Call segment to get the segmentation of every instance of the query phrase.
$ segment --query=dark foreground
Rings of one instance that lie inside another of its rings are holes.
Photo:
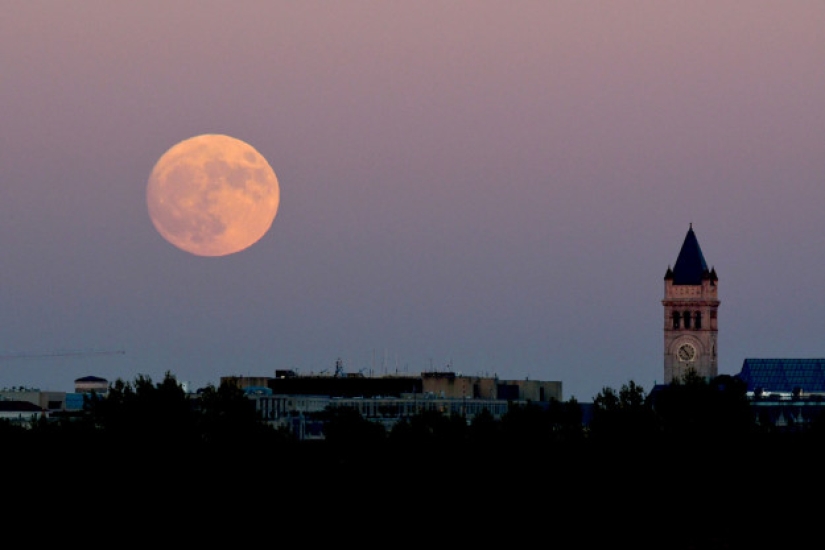
[[[404,545],[533,546],[556,548],[625,548],[698,549],[791,547],[817,542],[821,507],[816,499],[822,467],[818,450],[800,442],[766,447],[753,443],[718,442],[699,446],[684,444],[631,446],[618,444],[561,448],[493,448],[478,446],[428,445],[415,448],[337,446],[315,443],[272,449],[238,447],[203,451],[170,446],[153,448],[19,449],[6,453],[6,478],[15,483],[16,511],[47,519],[50,525],[94,525],[97,533],[176,542],[277,546],[276,541],[304,541],[311,546],[328,543],[391,547]]]

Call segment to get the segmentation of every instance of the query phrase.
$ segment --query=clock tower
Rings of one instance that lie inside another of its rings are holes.
[[[714,268],[708,268],[691,224],[673,268],[669,266],[665,275],[664,311],[664,383],[669,384],[674,381],[680,381],[691,368],[700,376],[708,380],[718,375],[717,354],[717,312],[719,304],[717,275]]]

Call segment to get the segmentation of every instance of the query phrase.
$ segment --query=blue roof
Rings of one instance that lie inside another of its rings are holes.
[[[708,267],[691,224],[688,231],[677,259],[672,272],[668,271],[668,275],[672,275],[674,285],[701,285],[704,277],[709,275]]]
[[[747,383],[747,391],[755,391],[759,389],[767,392],[792,393],[798,389],[805,393],[825,393],[825,358],[791,359],[758,359],[750,358],[744,360],[742,371],[735,376]]]

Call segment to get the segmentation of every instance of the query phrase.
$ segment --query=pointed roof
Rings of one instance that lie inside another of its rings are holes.
[[[711,276],[697,239],[693,230],[691,223],[677,259],[672,271],[673,285],[701,285],[703,278]],[[671,275],[670,268],[668,268],[668,275]],[[715,279],[715,270],[712,277]]]

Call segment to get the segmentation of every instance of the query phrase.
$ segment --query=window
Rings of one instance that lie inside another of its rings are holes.
[[[691,322],[691,314],[688,310],[683,313],[683,320],[684,328],[686,329],[690,328]]]
[[[672,314],[673,325],[673,329],[679,329],[680,327],[680,313],[676,311],[675,310]]]
[[[694,328],[697,329],[701,329],[702,324],[701,319],[702,321],[702,316],[701,312],[697,311],[694,316]]]

